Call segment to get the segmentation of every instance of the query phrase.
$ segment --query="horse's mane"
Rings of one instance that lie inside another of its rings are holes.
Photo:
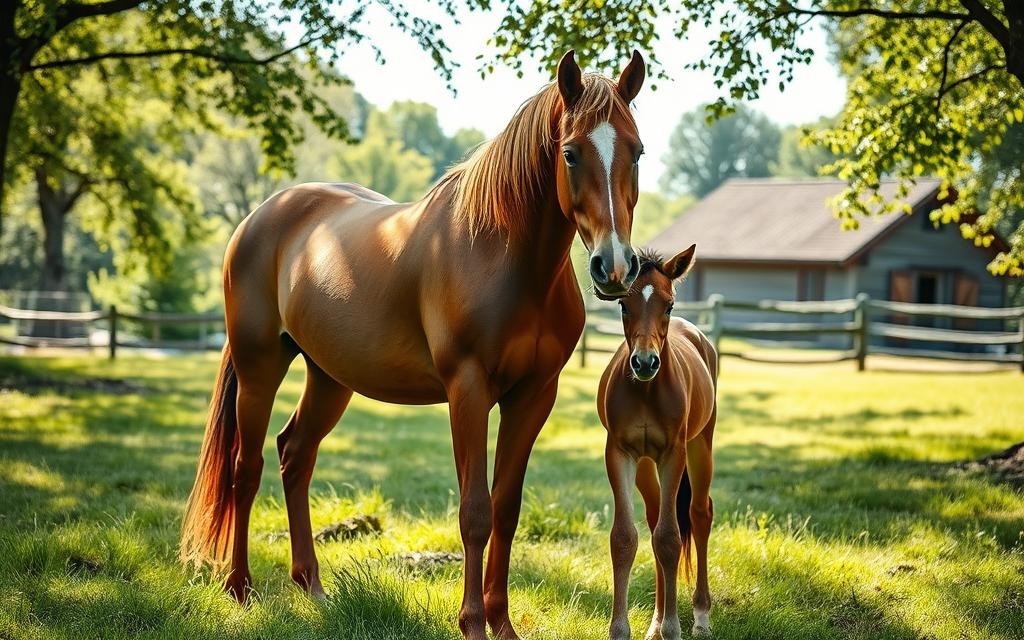
[[[535,205],[553,175],[555,144],[558,139],[587,134],[598,122],[607,120],[616,112],[632,122],[629,106],[618,92],[615,81],[598,74],[583,74],[583,92],[572,106],[564,123],[564,131],[555,131],[564,112],[557,84],[552,83],[522,104],[505,129],[489,142],[483,144],[465,161],[451,168],[439,181],[434,190],[455,182],[454,208],[456,216],[465,222],[471,234],[499,230],[512,234],[522,229],[528,211]]]

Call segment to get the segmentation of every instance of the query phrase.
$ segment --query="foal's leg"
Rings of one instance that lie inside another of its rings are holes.
[[[687,461],[692,491],[690,515],[697,558],[696,588],[693,596],[694,634],[710,634],[709,617],[711,602],[708,580],[707,553],[713,514],[712,504],[709,492],[713,474],[712,447],[712,429],[706,428],[699,436],[689,443],[687,450]]]
[[[487,484],[487,438],[488,414],[494,402],[489,396],[490,385],[485,371],[475,363],[463,363],[446,384],[449,404],[454,452],[460,492],[459,524],[464,548],[464,593],[459,615],[459,626],[466,640],[486,640],[485,619],[483,599],[483,552],[491,533],[492,523],[492,507]]]
[[[682,543],[676,508],[676,499],[685,465],[685,451],[678,449],[669,452],[659,465],[658,471],[662,491],[658,522],[653,535],[653,544],[656,558],[664,577],[664,603],[662,614],[661,636],[665,640],[678,640],[680,636],[680,626],[677,607],[677,593],[678,571]]]
[[[248,564],[248,530],[252,504],[258,491],[263,467],[262,451],[275,396],[289,364],[295,353],[280,341],[269,348],[265,344],[254,347],[232,344],[232,356],[238,379],[238,392],[236,404],[238,438],[236,444],[233,483],[234,524],[230,571],[224,587],[240,602],[245,602],[251,589],[251,576]]]
[[[646,520],[652,535],[659,519],[660,499],[660,487],[656,466],[650,458],[643,458],[638,463],[636,484],[644,500]],[[656,590],[655,609],[651,623],[645,636],[645,640],[661,640],[661,624],[663,619],[664,603],[664,576],[660,565],[655,561],[656,579]]]
[[[486,568],[484,602],[486,617],[495,636],[501,640],[512,640],[518,638],[510,621],[508,607],[508,579],[511,548],[520,515],[523,485],[529,457],[536,439],[553,406],[557,390],[557,379],[540,388],[530,383],[521,384],[499,401],[501,409],[501,419],[496,447],[492,497],[493,527]]]
[[[284,428],[276,438],[288,514],[292,556],[291,578],[301,587],[317,598],[325,597],[319,575],[318,564],[314,550],[309,511],[308,490],[320,442],[334,428],[348,404],[353,393],[350,389],[337,383],[307,357],[306,385],[297,408]]]
[[[630,636],[630,628],[628,616],[628,591],[630,572],[637,549],[637,532],[633,520],[633,488],[636,480],[637,466],[635,461],[609,442],[606,448],[606,467],[613,494],[614,504],[614,516],[610,539],[613,573],[613,609],[609,634],[610,640],[628,640]]]

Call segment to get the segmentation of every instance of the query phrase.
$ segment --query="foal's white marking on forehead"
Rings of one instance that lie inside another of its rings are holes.
[[[609,213],[611,221],[611,239],[613,251],[613,260],[616,267],[624,262],[624,254],[618,234],[615,228],[615,214],[612,193],[611,175],[617,132],[610,122],[606,121],[597,125],[588,136],[596,148],[605,170],[609,204]]]
[[[648,302],[650,298],[653,293],[654,289],[653,285],[649,284],[644,286],[641,292],[645,302]]]

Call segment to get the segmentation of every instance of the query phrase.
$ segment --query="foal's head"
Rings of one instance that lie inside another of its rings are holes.
[[[590,273],[598,295],[607,298],[617,298],[626,294],[639,271],[639,261],[630,244],[633,211],[638,195],[638,161],[644,149],[628,105],[639,92],[645,78],[645,63],[636,51],[616,83],[600,75],[592,74],[583,75],[570,50],[562,59],[558,68],[557,85],[562,105],[560,117],[555,133],[558,137],[557,174],[558,201],[563,212],[575,225],[590,254]]]
[[[624,333],[630,352],[629,365],[636,379],[646,381],[653,379],[658,372],[661,364],[661,356],[665,343],[674,301],[674,282],[685,275],[692,265],[696,246],[692,245],[666,262],[653,253],[645,252],[639,256],[639,273],[628,295],[620,300]]]

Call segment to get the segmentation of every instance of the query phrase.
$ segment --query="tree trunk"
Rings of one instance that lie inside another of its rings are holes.
[[[20,87],[21,76],[19,66],[19,42],[14,27],[14,21],[17,3],[10,0],[0,1],[0,235],[3,231],[3,222],[5,217],[4,198],[6,191],[6,160],[10,129]]]
[[[56,190],[49,182],[47,172],[41,168],[37,168],[36,175],[38,198],[44,233],[44,262],[41,277],[40,290],[62,292],[67,289],[67,279],[64,249],[66,215],[69,209],[67,199],[62,189]]]

